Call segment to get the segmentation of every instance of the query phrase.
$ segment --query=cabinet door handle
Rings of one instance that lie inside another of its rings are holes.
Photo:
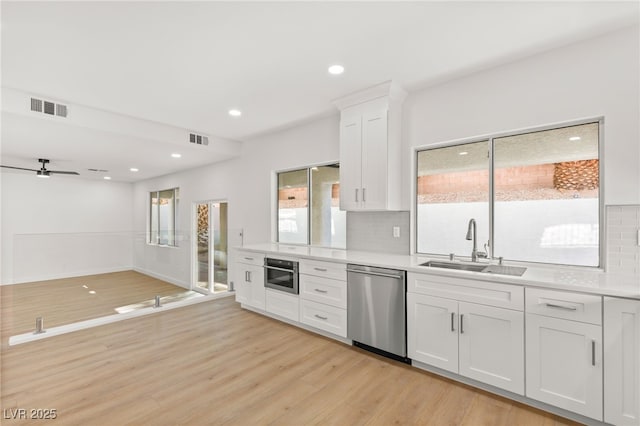
[[[464,315],[462,314],[460,314],[460,334],[464,334],[463,321]]]
[[[247,271],[247,274],[248,278],[247,282],[251,283],[251,271]]]
[[[322,320],[326,320],[329,318],[321,316],[317,314],[313,315],[317,318],[321,319]]]
[[[355,190],[355,200],[356,202],[360,201],[358,199],[358,193],[359,189],[357,187]]]
[[[326,272],[327,270],[326,268],[322,268],[314,267],[314,270],[321,272]]]
[[[245,271],[245,282],[249,282],[249,272],[247,271]]]
[[[366,202],[365,193],[366,195],[366,188],[362,188],[362,201],[365,202]]]
[[[596,364],[596,341],[594,340],[592,340],[591,345],[592,364],[592,366],[595,366]]]
[[[454,332],[455,332],[454,322],[455,320],[455,313],[453,312],[451,312],[451,331]]]
[[[571,311],[575,311],[578,309],[575,307],[562,305],[550,303],[545,303],[544,305],[549,308],[559,309]]]
[[[323,294],[328,292],[327,290],[317,289],[318,288],[314,289],[315,291],[319,293],[323,293]]]
[[[245,260],[252,261],[255,259],[251,257],[244,257]]]

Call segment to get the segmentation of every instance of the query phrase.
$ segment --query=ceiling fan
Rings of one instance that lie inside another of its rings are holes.
[[[49,178],[51,174],[79,175],[79,173],[72,171],[61,171],[47,170],[45,165],[51,162],[47,159],[37,159],[42,165],[40,169],[32,169],[19,167],[0,165],[0,167],[20,170],[35,171],[38,177],[45,178]]]

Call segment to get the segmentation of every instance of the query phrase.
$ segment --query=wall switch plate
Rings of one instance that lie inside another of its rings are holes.
[[[396,238],[400,238],[400,227],[398,226],[394,226],[393,229],[393,237]],[[639,233],[640,235],[640,231],[639,229]]]

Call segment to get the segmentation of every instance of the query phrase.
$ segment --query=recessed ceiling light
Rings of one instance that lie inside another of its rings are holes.
[[[177,153],[173,153],[170,155],[174,158],[181,158],[181,154]]]
[[[134,167],[130,168],[130,171],[133,172],[137,172],[140,170],[137,168],[132,168]]]
[[[111,180],[111,177],[109,176],[104,176],[103,179],[106,180]]]
[[[229,115],[235,117],[239,117],[243,114],[242,113],[240,110],[236,109],[230,109],[228,112]]]
[[[572,141],[576,141],[581,140],[581,137],[577,136],[572,136],[574,137],[570,137],[569,140]]]
[[[462,156],[467,155],[468,155],[468,152],[466,151],[462,151],[458,153],[458,154]]]
[[[343,73],[344,71],[344,67],[341,65],[335,64],[337,65],[333,65],[328,68],[328,72],[333,75],[339,75]]]

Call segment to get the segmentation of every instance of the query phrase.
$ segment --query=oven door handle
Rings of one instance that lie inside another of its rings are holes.
[[[277,267],[271,266],[265,266],[265,269],[270,269],[287,272],[292,273],[294,272],[294,269],[289,269]]]

